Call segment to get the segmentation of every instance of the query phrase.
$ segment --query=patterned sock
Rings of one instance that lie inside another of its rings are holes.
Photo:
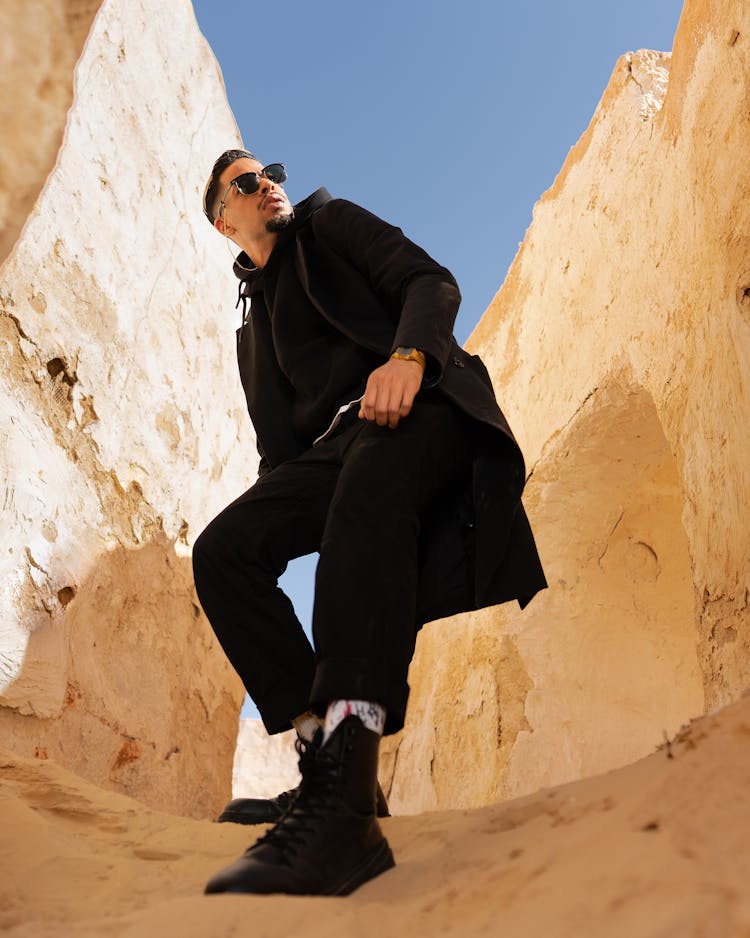
[[[311,742],[318,729],[322,726],[322,722],[315,714],[310,711],[306,712],[291,720],[293,726],[297,733],[298,737],[307,741]]]
[[[325,716],[323,745],[336,728],[345,718],[351,715],[356,715],[366,727],[382,736],[387,712],[384,707],[374,702],[358,700],[334,700],[329,703]]]

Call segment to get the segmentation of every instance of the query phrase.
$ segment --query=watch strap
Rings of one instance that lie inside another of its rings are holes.
[[[407,361],[414,361],[419,363],[424,370],[426,363],[426,358],[423,352],[413,347],[407,347],[399,346],[390,354],[392,359]]]

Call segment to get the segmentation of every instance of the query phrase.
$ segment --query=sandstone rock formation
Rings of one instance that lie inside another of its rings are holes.
[[[269,737],[260,719],[241,719],[233,765],[232,786],[234,797],[273,797],[296,786],[300,779],[297,765],[298,759],[294,744],[297,737],[293,730]]]
[[[387,819],[382,823],[398,864],[344,900],[278,896],[201,896],[206,879],[239,856],[260,832],[236,825],[169,817],[115,793],[101,791],[53,765],[0,752],[0,931],[16,938],[165,938],[233,938],[240,935],[378,938],[382,935],[527,938],[531,936],[618,938],[729,938],[750,932],[747,872],[750,856],[750,763],[745,756],[750,732],[750,697],[685,729],[660,752],[615,772],[485,808]]]
[[[49,757],[97,782],[137,796],[153,806],[199,816],[211,815],[230,794],[231,763],[242,691],[196,604],[190,566],[190,545],[209,518],[256,477],[255,449],[234,364],[232,305],[234,286],[227,249],[201,216],[203,184],[218,149],[239,141],[217,67],[188,5],[104,0],[75,71],[75,97],[66,116],[64,94],[49,99],[54,119],[34,110],[27,117],[50,131],[43,160],[27,167],[26,203],[44,185],[20,238],[0,271],[0,346],[5,379],[0,393],[3,513],[0,571],[0,742],[22,755]],[[47,27],[65,53],[49,64],[51,85],[73,88],[72,64],[95,3],[33,3],[43,38]],[[27,127],[2,138],[3,160],[23,163]],[[4,4],[4,25],[26,31],[30,5],[12,16]],[[0,76],[6,102],[13,87],[28,88],[13,70]],[[66,123],[63,143],[52,173],[44,180],[57,134]],[[15,220],[22,211],[23,199],[9,210]]]
[[[0,126],[2,130],[2,144],[0,148],[0,264],[7,257],[55,161],[62,139],[68,109],[72,101],[74,69],[101,0],[26,0],[23,4],[5,0],[0,5],[0,85]]]
[[[736,0],[710,4],[687,0],[671,56],[646,51],[622,57],[586,133],[571,151],[555,183],[536,205],[532,224],[506,279],[468,344],[487,360],[501,402],[525,452],[530,477],[525,498],[551,585],[522,613],[510,606],[425,628],[411,672],[413,692],[403,740],[392,742],[384,770],[393,774],[391,805],[397,810],[481,804],[620,765],[647,752],[689,717],[731,700],[750,682],[750,637],[748,630],[750,507],[750,398],[746,389],[750,350],[750,179],[747,77],[750,72],[750,8]]]
[[[523,613],[510,606],[429,625],[421,637],[411,676],[413,694],[405,734],[385,747],[382,772],[395,811],[482,804],[616,766],[641,756],[695,713],[735,698],[748,681],[748,454],[743,431],[749,410],[742,372],[750,355],[746,87],[750,49],[750,13],[736,0],[709,5],[688,0],[671,57],[647,51],[621,59],[590,126],[537,206],[525,243],[470,343],[490,365],[498,394],[527,456],[530,478],[526,498],[552,588]],[[34,97],[29,123],[46,128],[33,157],[23,158],[32,136],[15,107],[3,139],[0,190],[0,331],[6,380],[0,392],[3,510],[0,592],[0,742],[24,756],[49,757],[101,784],[135,795],[156,807],[207,817],[227,798],[241,689],[217,648],[193,595],[189,547],[204,523],[255,476],[254,446],[235,372],[227,298],[233,291],[225,245],[213,236],[198,208],[202,184],[217,149],[238,140],[213,59],[184,4],[35,0],[36,16],[23,18],[4,4],[0,25],[26,49],[31,21],[50,50],[32,83],[18,82],[23,55],[5,61],[0,83]]]

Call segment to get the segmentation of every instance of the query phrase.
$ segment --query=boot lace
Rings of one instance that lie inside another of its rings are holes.
[[[301,786],[293,793],[293,800],[279,821],[249,849],[253,849],[262,844],[271,846],[280,852],[284,861],[306,842],[307,836],[315,831],[317,821],[323,818],[336,790],[341,767],[338,761],[328,752],[302,740],[298,740],[295,744],[300,757]]]
[[[315,757],[315,754],[319,745],[317,741],[309,741],[299,737],[295,741],[295,746],[298,756],[298,766],[303,779]],[[293,804],[300,792],[300,785],[291,789],[280,793],[274,800],[283,815]]]

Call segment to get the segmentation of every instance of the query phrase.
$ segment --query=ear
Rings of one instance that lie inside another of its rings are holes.
[[[213,224],[216,230],[221,234],[227,237],[229,237],[234,233],[234,229],[230,225],[226,224],[226,222],[222,217],[218,217],[214,220]]]

